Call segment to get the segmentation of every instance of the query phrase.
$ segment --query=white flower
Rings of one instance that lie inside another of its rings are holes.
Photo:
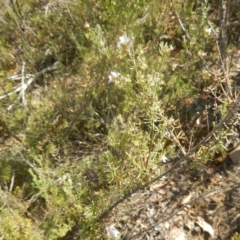
[[[60,185],[66,185],[67,184],[71,186],[73,184],[72,180],[70,176],[67,175],[69,174],[66,174],[61,177],[57,179],[59,180],[56,181],[58,181]]]
[[[169,46],[169,51],[173,51],[174,50],[174,46],[172,45]]]
[[[164,154],[161,158],[161,161],[164,163],[166,163],[168,159],[167,158]]]
[[[122,45],[127,45],[131,43],[131,39],[123,35],[119,37],[119,42],[118,40],[117,45],[118,47]]]
[[[108,77],[108,84],[113,83],[115,79],[119,77],[120,75],[121,77],[121,74],[117,72],[111,71]]]
[[[204,57],[208,54],[207,53],[201,50],[199,51],[198,52],[198,56],[203,57]]]
[[[208,33],[209,36],[212,32],[212,28],[207,28],[206,27],[205,32]]]
[[[72,180],[69,176],[68,180],[68,184],[71,185],[73,184]]]
[[[121,236],[120,232],[116,229],[114,224],[111,225],[107,227],[106,228],[108,236],[110,239],[113,238],[119,238]]]
[[[84,28],[87,29],[91,28],[90,27],[90,24],[87,22],[84,23]]]

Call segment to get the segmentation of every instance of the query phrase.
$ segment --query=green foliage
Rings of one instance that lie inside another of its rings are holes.
[[[240,238],[240,234],[239,233],[235,233],[234,236],[232,236],[231,240],[239,240]]]
[[[5,208],[5,209],[1,210],[1,217],[2,215],[1,222],[1,237],[4,239],[10,239],[8,240],[15,239],[43,239],[43,235],[44,236],[41,232],[41,230],[36,231],[36,227],[35,227],[33,222],[30,219],[22,217],[22,213],[17,209],[12,209],[12,207],[10,212],[9,209]]]
[[[5,99],[1,105],[0,131],[5,137],[1,143],[1,150],[8,152],[0,157],[0,181],[2,186],[0,231],[4,239],[63,239],[73,235],[83,239],[105,239],[106,235],[97,219],[100,214],[129,190],[154,178],[165,170],[164,162],[184,153],[190,147],[182,139],[189,137],[183,134],[183,123],[177,106],[187,96],[194,99],[202,93],[204,88],[212,87],[211,75],[203,70],[204,63],[217,55],[214,36],[208,33],[210,21],[208,17],[209,5],[202,4],[198,9],[191,1],[172,1],[171,5],[162,1],[148,1],[144,0],[132,1],[80,1],[18,1],[14,3],[4,3],[5,8],[0,9],[1,34],[0,51],[2,58],[0,62],[1,96],[12,89],[18,84],[7,81],[6,76],[21,72],[24,60],[26,64],[26,73],[36,73],[48,67],[57,61],[61,61],[61,67],[55,71],[38,77],[35,81],[25,92],[27,105],[23,108],[17,100],[17,93]],[[219,132],[219,142],[209,150],[205,148],[200,149],[196,157],[204,164],[218,151],[222,150],[225,131]],[[203,132],[195,130],[190,143],[194,143],[205,136]],[[191,113],[187,112],[185,119],[191,119]],[[10,189],[12,178],[14,187]]]

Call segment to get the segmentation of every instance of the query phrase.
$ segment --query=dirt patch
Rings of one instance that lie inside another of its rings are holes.
[[[193,178],[194,172],[190,170],[188,174],[183,174],[187,171],[181,167],[176,170],[168,177],[164,177],[157,182],[145,189],[137,192],[116,207],[104,221],[103,227],[109,236],[121,236],[121,239],[175,239],[229,239],[234,233],[239,231],[239,225],[240,217],[239,213],[240,207],[240,182],[238,177],[240,170],[240,166],[232,163],[228,167],[224,166],[218,167],[214,172],[211,168],[203,170],[199,175],[201,177],[196,180]]]

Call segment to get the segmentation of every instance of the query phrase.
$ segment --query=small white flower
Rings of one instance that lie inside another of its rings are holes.
[[[127,45],[131,43],[131,39],[123,35],[119,37],[119,42],[118,40],[117,45],[118,47],[122,45]]]
[[[203,57],[207,56],[207,53],[201,50],[199,51],[198,52],[198,56]]]
[[[108,77],[108,84],[113,83],[115,79],[119,77],[120,75],[121,77],[121,74],[117,72],[111,71]]]
[[[206,27],[205,32],[208,33],[209,36],[212,32],[212,28],[207,28]]]
[[[84,23],[84,28],[86,29],[90,28],[90,24],[87,22]]]
[[[111,225],[107,227],[106,228],[108,237],[111,239],[112,238],[119,238],[121,236],[120,232],[116,229],[114,224]]]
[[[166,163],[168,159],[167,158],[164,154],[161,158],[161,161],[164,163]]]
[[[61,177],[57,179],[59,180],[56,181],[58,181],[60,185],[66,185],[67,184],[71,186],[73,184],[72,180],[70,176],[67,175],[69,174],[66,174]]]
[[[174,46],[172,45],[170,45],[169,48],[170,51],[173,51],[174,50]]]
[[[71,185],[73,184],[72,180],[69,176],[68,180],[68,184]]]

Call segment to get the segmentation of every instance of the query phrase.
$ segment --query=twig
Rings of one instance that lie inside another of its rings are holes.
[[[171,138],[169,139],[173,139],[178,146],[183,155],[186,155],[186,151],[185,150],[181,144],[177,137],[179,136],[179,135],[176,137],[173,131],[173,130],[168,131],[170,132],[170,134]],[[181,134],[183,132],[180,132],[180,136]]]
[[[17,81],[21,80],[22,76],[22,74],[16,74],[18,75],[14,75],[7,78],[8,80]],[[27,79],[32,78],[36,75],[32,74],[25,74],[25,78]]]
[[[19,97],[22,101],[23,108],[24,107],[26,106],[26,101],[25,96],[24,94],[26,89],[25,82],[25,63],[23,60],[21,75],[21,89]]]
[[[188,40],[190,40],[191,39],[189,34],[186,28],[182,22],[177,11],[174,6],[173,1],[172,2],[172,3],[174,11],[175,14],[182,29],[185,33]]]
[[[23,90],[21,89],[24,88],[25,88],[25,91],[27,87],[33,82],[35,78],[30,78],[27,82],[27,83],[22,86],[17,87],[17,88],[10,92],[5,94],[6,95],[0,96],[0,100],[1,100],[15,93],[17,93]]]
[[[228,101],[232,102],[233,100],[231,99],[234,99],[232,94],[232,90],[230,82],[228,73],[226,69],[225,59],[225,55],[226,47],[222,42],[227,40],[223,38],[223,32],[222,34],[223,29],[222,28],[225,27],[226,29],[226,26],[224,25],[221,26],[221,33],[220,32],[221,37],[219,36],[218,35],[211,25],[207,19],[207,23],[214,35],[218,52],[218,53],[220,57],[221,67],[223,74],[224,78],[226,81],[225,91],[222,87],[225,96],[227,97]],[[224,16],[226,17],[225,14]],[[226,21],[225,19],[224,21]]]
[[[174,211],[166,217],[165,218],[158,221],[151,226],[143,230],[138,232],[138,233],[127,238],[124,238],[127,240],[136,239],[137,236],[139,236],[144,233],[149,231],[160,224],[170,219],[182,210],[188,206],[192,204],[196,201],[211,194],[216,193],[223,191],[227,191],[229,189],[239,185],[239,183],[235,183],[235,184],[230,185],[216,189],[209,191],[198,196],[194,198],[185,204],[184,204],[179,208]]]
[[[15,173],[13,172],[11,179],[10,185],[9,188],[9,192],[12,192],[14,184],[15,177]]]
[[[29,78],[27,82],[25,84],[23,79],[22,78],[23,73],[9,77],[8,80],[22,80],[22,85],[16,88],[12,91],[4,95],[0,96],[0,100],[1,100],[15,93],[21,92],[22,91],[24,92],[31,84],[36,78],[48,72],[54,71],[60,63],[60,62],[57,61],[52,65],[40,71],[35,74],[27,74],[26,73],[25,78]]]

